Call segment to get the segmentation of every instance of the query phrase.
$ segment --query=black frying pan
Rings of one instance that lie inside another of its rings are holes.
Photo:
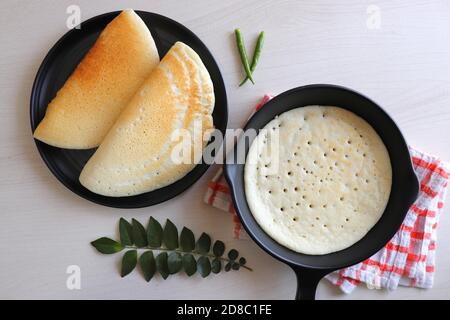
[[[262,128],[277,115],[294,108],[310,105],[328,105],[341,107],[353,112],[367,121],[377,132],[386,146],[390,157],[393,174],[391,194],[386,208],[382,216],[375,226],[357,243],[346,249],[326,255],[310,255],[297,253],[277,243],[261,229],[252,215],[246,201],[244,185],[244,164],[225,164],[225,176],[230,186],[234,205],[245,229],[255,242],[263,249],[275,258],[288,264],[296,272],[298,283],[296,299],[314,299],[317,286],[321,278],[333,271],[356,264],[370,257],[382,248],[393,236],[399,228],[406,214],[408,209],[418,196],[419,184],[413,169],[407,144],[398,127],[385,111],[374,102],[362,95],[346,88],[332,85],[309,85],[284,92],[271,100],[250,119],[245,128],[258,130]],[[251,141],[240,140],[235,147],[235,153],[243,142],[246,155]]]
[[[51,101],[84,56],[94,43],[101,32],[121,11],[117,11],[96,16],[82,23],[80,29],[73,29],[69,31],[54,45],[45,58],[40,67],[35,79],[32,91],[30,105],[30,113],[31,127],[33,132],[44,116],[48,103]],[[156,190],[135,196],[123,197],[109,197],[93,193],[81,185],[78,179],[82,168],[96,150],[72,150],[53,147],[35,139],[39,153],[48,167],[58,180],[73,192],[86,199],[102,205],[119,208],[139,208],[157,204],[172,198],[179,194],[188,188],[200,178],[208,168],[208,164],[204,162],[200,163],[190,172],[186,176],[170,185]],[[136,11],[150,30],[155,41],[161,59],[176,41],[182,41],[195,50],[201,58],[209,72],[214,86],[215,100],[215,107],[212,115],[215,128],[224,133],[227,125],[227,97],[224,83],[218,66],[209,50],[195,34],[179,23],[161,15],[143,11]]]

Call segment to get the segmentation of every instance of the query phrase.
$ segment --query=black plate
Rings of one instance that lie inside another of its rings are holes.
[[[74,29],[66,33],[53,47],[44,59],[36,76],[32,90],[30,115],[31,121],[31,127],[33,132],[44,116],[48,104],[56,94],[95,41],[100,33],[110,21],[114,19],[121,11],[116,11],[94,17],[81,24],[81,29]],[[81,185],[78,180],[81,170],[95,150],[75,150],[63,149],[50,146],[35,139],[36,144],[41,156],[53,174],[67,187],[72,191],[82,197],[93,202],[107,206],[119,208],[138,208],[157,204],[172,198],[184,191],[199,179],[207,169],[208,165],[204,163],[198,164],[193,170],[180,180],[166,187],[150,192],[135,196],[125,197],[109,197],[92,193]],[[201,58],[209,72],[214,85],[215,101],[213,115],[214,127],[224,133],[227,125],[227,100],[225,86],[219,68],[212,55],[207,48],[197,36],[185,27],[177,22],[161,15],[143,11],[136,11],[149,28],[155,41],[161,59],[176,41],[182,41],[195,50]]]
[[[276,116],[294,108],[312,105],[337,106],[351,111],[364,119],[372,126],[382,139],[389,153],[392,169],[392,184],[391,191],[387,206],[381,218],[369,232],[359,241],[350,247],[340,251],[323,255],[308,255],[295,252],[279,244],[268,235],[264,231],[255,220],[248,206],[245,194],[244,181],[244,164],[226,164],[224,172],[227,180],[231,188],[233,201],[237,212],[246,230],[255,242],[268,253],[291,266],[297,274],[298,286],[297,298],[303,298],[310,299],[314,298],[316,286],[321,278],[332,271],[356,264],[368,258],[377,252],[392,238],[399,228],[411,204],[416,200],[419,189],[419,184],[412,165],[408,147],[403,136],[395,123],[383,109],[370,99],[352,90],[343,87],[331,85],[309,85],[284,92],[271,100],[250,119],[245,128],[261,129]],[[241,139],[235,147],[235,155],[238,150],[243,150],[247,153],[251,142]],[[244,142],[246,149],[241,149]]]

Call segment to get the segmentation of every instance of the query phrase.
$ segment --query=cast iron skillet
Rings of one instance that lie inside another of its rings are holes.
[[[53,47],[44,59],[36,76],[31,95],[30,109],[31,127],[33,132],[45,114],[48,103],[56,94],[95,41],[100,33],[110,21],[121,12],[117,11],[94,17],[82,23],[80,29],[74,29],[66,33]],[[95,150],[72,150],[56,148],[36,140],[36,144],[41,156],[53,174],[68,188],[73,192],[84,198],[96,203],[117,208],[136,208],[149,206],[165,201],[174,197],[185,190],[198,180],[207,169],[209,164],[201,162],[193,170],[180,180],[166,187],[150,192],[135,196],[125,197],[108,197],[92,193],[81,185],[78,180],[81,170]],[[219,68],[212,55],[207,48],[196,35],[179,23],[161,15],[142,11],[136,11],[150,30],[154,39],[161,59],[176,41],[182,41],[191,47],[198,53],[208,70],[214,85],[215,103],[213,114],[214,127],[224,133],[227,125],[227,100],[225,86]]]
[[[277,115],[294,108],[310,105],[328,105],[341,107],[353,112],[366,120],[378,133],[386,146],[390,156],[393,174],[392,189],[387,206],[381,218],[373,228],[360,241],[348,248],[334,253],[323,255],[309,255],[297,253],[277,243],[261,229],[253,217],[246,201],[244,185],[244,164],[225,164],[225,176],[230,186],[233,200],[236,210],[247,232],[259,246],[274,257],[288,264],[296,272],[298,283],[296,299],[314,299],[317,285],[320,279],[332,271],[356,264],[370,257],[384,246],[393,236],[399,228],[410,206],[417,197],[419,189],[418,181],[413,169],[407,145],[399,129],[394,122],[382,108],[366,97],[356,92],[346,88],[332,85],[309,85],[284,92],[271,100],[252,117],[244,129],[260,129]],[[234,149],[235,153],[244,144],[246,156],[251,142],[240,139]]]

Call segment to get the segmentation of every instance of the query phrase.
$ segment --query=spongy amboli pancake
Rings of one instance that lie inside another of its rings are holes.
[[[95,147],[99,145],[128,101],[142,84],[159,62],[159,55],[150,31],[140,17],[132,10],[125,10],[109,23],[101,33],[93,46],[85,56],[48,106],[45,116],[34,132],[34,137],[50,145],[62,148],[75,149],[86,149]]]
[[[194,168],[208,140],[213,127],[212,114],[215,100],[213,86],[209,73],[197,53],[184,43],[177,42],[168,52],[156,68],[128,104],[102,143],[81,172],[80,181],[87,189],[99,194],[116,197],[136,195],[166,186],[180,179]],[[181,141],[186,142],[184,150],[189,159],[178,157]]]
[[[315,255],[321,255],[345,249],[360,240],[373,227],[383,214],[390,194],[392,178],[392,170],[388,152],[380,137],[366,121],[349,111],[338,107],[308,106],[290,110],[270,121],[252,143],[246,160],[245,171],[245,192],[248,204],[254,217],[263,230],[277,242],[296,252]],[[275,141],[279,141],[278,154],[267,152],[267,148]]]

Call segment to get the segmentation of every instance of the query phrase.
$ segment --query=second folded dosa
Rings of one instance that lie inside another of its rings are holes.
[[[189,151],[190,155],[199,155],[206,144],[213,126],[212,113],[214,106],[214,94],[213,85],[208,71],[195,51],[178,41],[169,51],[128,104],[98,149],[85,166],[80,176],[80,182],[88,189],[98,194],[115,197],[136,195],[166,186],[180,179],[193,169],[199,159],[192,156],[187,163],[180,163],[180,159],[173,159],[173,151],[180,146],[180,140],[173,135],[182,129],[192,137]]]

